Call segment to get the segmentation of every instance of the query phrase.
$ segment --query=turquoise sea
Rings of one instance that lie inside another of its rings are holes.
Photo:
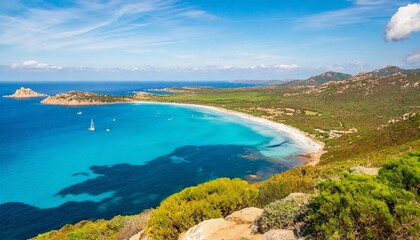
[[[231,115],[201,108],[167,105],[143,104],[124,104],[76,107],[40,105],[41,98],[22,99],[0,98],[0,239],[22,239],[84,219],[110,218],[115,215],[136,214],[145,209],[158,206],[160,201],[183,188],[221,177],[237,177],[252,181],[263,180],[274,174],[302,164],[302,159],[295,157],[306,149],[285,134],[280,134],[265,126]],[[19,86],[31,87],[35,91],[51,94],[68,91],[73,89],[112,94],[131,94],[135,91],[155,91],[164,87],[199,86],[226,87],[246,87],[251,85],[223,82],[99,82],[91,83],[74,82],[70,83],[0,83],[0,95],[12,94]],[[92,118],[95,124],[95,132],[87,131]]]

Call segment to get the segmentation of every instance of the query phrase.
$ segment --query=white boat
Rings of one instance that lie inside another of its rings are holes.
[[[105,130],[108,132],[110,132],[110,129],[108,128]]]
[[[80,111],[76,113],[78,114],[76,115],[81,115],[83,113]]]
[[[95,129],[93,119],[91,119],[91,123],[89,129],[87,130],[91,131],[94,131]]]

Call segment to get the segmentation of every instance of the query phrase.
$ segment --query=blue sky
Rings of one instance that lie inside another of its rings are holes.
[[[282,79],[303,78],[329,70],[353,73],[370,70],[391,64],[406,68],[420,67],[420,4],[416,1],[384,0],[190,0],[183,1],[169,0],[82,0],[76,1],[4,0],[0,6],[0,80],[163,80],[223,80],[246,79]]]

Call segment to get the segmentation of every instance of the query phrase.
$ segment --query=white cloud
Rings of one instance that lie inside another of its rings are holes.
[[[298,68],[299,66],[295,64],[286,64],[272,65],[270,66],[262,64],[258,64],[256,65],[241,66],[237,66],[227,65],[222,67],[212,66],[212,67],[207,69],[207,70],[214,71],[242,71],[255,71],[259,72],[266,71],[266,72],[271,71],[280,71],[293,70]]]
[[[417,51],[407,56],[406,61],[408,63],[411,65],[418,66],[420,66],[420,50]]]
[[[388,23],[386,29],[386,39],[389,41],[398,41],[406,38],[410,36],[414,32],[420,32],[420,3],[415,3],[413,4],[408,4],[407,6],[401,7],[398,10],[392,17]]]
[[[281,64],[273,66],[274,70],[275,69],[290,70],[298,68],[299,66],[295,64]]]
[[[45,63],[41,63],[35,60],[29,60],[21,63],[13,63],[11,66],[12,69],[45,69],[45,70],[49,69],[60,70],[64,68],[61,66],[52,65]]]
[[[352,60],[354,61],[350,61],[336,64],[332,65],[326,67],[325,70],[329,71],[333,71],[351,73],[357,73],[362,71],[366,71],[370,66],[367,64],[361,61],[357,60]]]

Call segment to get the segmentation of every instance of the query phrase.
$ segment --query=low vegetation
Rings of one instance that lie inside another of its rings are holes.
[[[299,167],[292,170],[285,172],[281,174],[278,174],[263,182],[255,184],[259,189],[258,199],[257,203],[259,207],[263,207],[272,202],[284,198],[290,194],[295,192],[308,193],[313,193],[316,185],[318,181],[316,173],[315,168],[311,167]]]
[[[310,200],[310,196],[306,194],[295,194],[295,196],[292,196],[275,201],[269,204],[264,208],[264,212],[256,222],[257,229],[259,233],[264,233],[272,229],[300,229],[304,223],[307,217],[307,207]]]
[[[233,179],[221,178],[193,187],[187,188],[169,197],[160,204],[159,208],[153,211],[147,227],[147,232],[153,239],[162,240],[177,239],[179,234],[187,230],[191,227],[206,219],[225,217],[235,211],[251,206],[255,205],[258,191],[255,187],[240,179]]]
[[[383,169],[379,172],[379,176],[353,175],[347,174],[338,180],[326,180],[319,184],[320,193],[316,196],[310,206],[310,216],[312,223],[312,238],[323,239],[388,239],[392,238],[407,239],[418,239],[420,231],[420,206],[418,202],[418,192],[420,185],[420,154],[412,154],[386,164]]]
[[[64,239],[69,240],[90,240],[107,239],[111,240],[115,239],[123,240],[127,240],[133,235],[144,229],[150,216],[151,210],[147,210],[140,214],[131,216],[117,216],[108,221],[103,219],[92,221],[87,221],[85,220],[73,225],[72,224],[68,224],[58,230],[54,230],[34,237],[33,240],[60,240]]]

